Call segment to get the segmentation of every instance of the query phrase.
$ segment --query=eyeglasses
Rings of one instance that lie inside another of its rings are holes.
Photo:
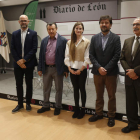
[[[27,20],[20,20],[20,22],[23,22],[21,23],[26,22],[27,22]]]
[[[132,26],[140,26],[140,24],[138,23],[136,24],[132,24]]]

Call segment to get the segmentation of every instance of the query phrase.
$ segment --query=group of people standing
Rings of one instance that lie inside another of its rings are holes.
[[[49,101],[52,84],[53,79],[55,83],[56,92],[55,99],[56,102],[55,105],[54,115],[59,115],[62,107],[61,102],[62,104],[63,79],[64,75],[67,79],[69,72],[73,87],[75,104],[74,113],[71,117],[81,119],[85,116],[86,93],[86,89],[85,87],[87,75],[87,65],[93,64],[92,72],[94,75],[94,81],[96,92],[96,112],[93,116],[89,118],[89,122],[94,122],[100,119],[103,119],[104,93],[105,88],[107,89],[109,101],[108,102],[108,126],[112,128],[115,124],[116,102],[116,96],[115,96],[117,85],[117,76],[119,72],[118,65],[119,59],[125,71],[126,106],[127,115],[128,119],[128,126],[122,129],[122,132],[127,133],[134,130],[138,130],[138,101],[140,104],[140,77],[139,79],[140,73],[140,38],[139,40],[140,32],[140,18],[136,18],[133,23],[133,31],[135,36],[125,40],[123,48],[121,53],[121,46],[120,37],[110,31],[112,24],[112,17],[108,16],[100,16],[99,23],[101,32],[93,36],[90,41],[83,36],[84,26],[82,22],[76,22],[72,30],[71,37],[69,41],[57,33],[57,23],[48,23],[46,26],[49,35],[43,39],[41,43],[40,50],[38,69],[38,75],[41,76],[43,75],[43,88],[44,102],[42,108],[38,109],[36,113],[42,113],[50,110],[50,103]],[[23,77],[25,74],[26,88],[26,110],[29,111],[31,110],[31,104],[30,106],[33,91],[32,88],[33,71],[35,66],[37,66],[36,54],[37,48],[37,33],[33,31],[28,28],[29,21],[27,15],[21,15],[19,19],[20,29],[12,33],[11,52],[14,59],[14,71],[16,82],[17,93],[18,99],[18,105],[12,111],[12,113],[18,112],[19,110],[23,109]],[[81,94],[81,102],[82,106],[79,108],[79,97]]]

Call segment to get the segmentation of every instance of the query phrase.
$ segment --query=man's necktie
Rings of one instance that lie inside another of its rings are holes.
[[[140,44],[138,39],[140,38],[138,37],[137,36],[136,41],[134,47],[134,49],[132,54],[133,60],[135,56],[138,48]]]

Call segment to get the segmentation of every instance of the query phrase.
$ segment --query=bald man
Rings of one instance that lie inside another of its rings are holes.
[[[37,43],[38,45],[37,38],[37,33],[28,28],[29,21],[27,16],[25,15],[21,15],[18,22],[19,22],[21,29],[18,30],[13,32],[12,34],[11,47],[11,51],[14,61],[14,72],[16,83],[17,94],[18,100],[18,105],[12,111],[12,113],[18,112],[20,110],[24,108],[23,105],[23,76],[25,76],[26,90],[26,110],[29,111],[31,110],[31,106],[30,105],[32,97],[32,92],[33,94],[32,87],[33,71],[35,66],[37,65],[36,53],[37,49]]]

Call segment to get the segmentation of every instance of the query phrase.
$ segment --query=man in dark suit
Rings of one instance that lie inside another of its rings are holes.
[[[30,105],[32,97],[32,86],[33,72],[34,68],[37,64],[36,54],[37,48],[37,43],[38,45],[37,38],[37,34],[36,32],[29,29],[28,27],[29,21],[27,16],[25,15],[21,15],[19,19],[19,23],[21,27],[22,28],[18,30],[14,32],[13,32],[12,36],[11,45],[11,52],[14,59],[14,72],[16,83],[17,92],[18,100],[18,104],[15,109],[12,110],[12,113],[18,112],[21,109],[23,109],[23,78],[25,74],[26,90],[26,110],[29,111],[31,110],[31,106]]]
[[[57,27],[56,23],[50,23],[48,24],[47,25],[47,29],[49,36],[45,37],[42,41],[41,44],[38,69],[38,74],[40,77],[43,73],[43,83],[44,87],[43,88],[44,100],[43,107],[36,112],[38,113],[42,113],[50,110],[50,103],[49,101],[52,84],[53,79],[55,83],[56,93],[55,99],[56,101],[54,115],[58,115],[60,114],[62,98],[63,84],[63,77],[65,73],[66,77],[68,76],[68,70],[67,66],[64,65],[65,50],[67,41],[64,37],[60,36],[57,32]]]
[[[109,16],[101,16],[99,22],[101,30],[101,33],[97,34],[96,35],[92,37],[90,46],[89,55],[91,62],[93,65],[92,72],[94,75],[94,82],[96,90],[96,114],[89,118],[90,123],[91,122],[93,122],[103,118],[103,111],[104,101],[103,96],[105,88],[106,87],[108,94],[109,99],[108,104],[108,118],[109,116],[108,125],[109,127],[113,127],[115,124],[115,119],[114,121],[116,109],[116,97],[115,97],[117,82],[116,84],[117,79],[117,75],[119,71],[118,68],[118,64],[117,64],[120,57],[121,46],[120,41],[120,37],[117,35],[111,32],[110,29],[112,25],[112,18]]]
[[[133,31],[135,35],[135,36],[129,38],[125,40],[121,54],[120,63],[121,61],[122,66],[124,69],[126,74],[125,77],[125,81],[126,99],[126,110],[128,121],[128,126],[124,127],[121,132],[128,133],[132,131],[138,129],[138,102],[140,106],[140,18],[136,18],[133,23]]]

